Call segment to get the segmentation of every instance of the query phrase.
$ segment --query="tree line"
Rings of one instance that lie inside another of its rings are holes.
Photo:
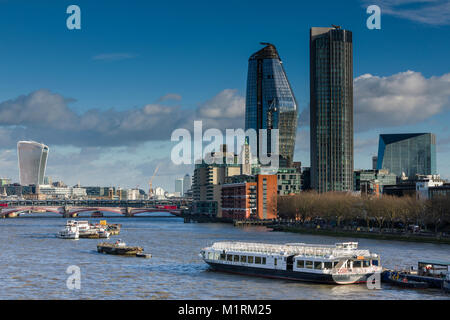
[[[282,219],[294,220],[300,223],[305,223],[313,221],[321,221],[323,225],[336,227],[351,226],[361,226],[369,228],[378,228],[381,232],[382,228],[392,229],[406,228],[410,225],[416,225],[434,232],[450,230],[450,196],[439,196],[429,200],[419,200],[414,197],[397,197],[393,196],[371,197],[358,197],[350,194],[333,192],[319,194],[315,192],[303,192],[296,195],[278,196],[277,202],[278,216]]]

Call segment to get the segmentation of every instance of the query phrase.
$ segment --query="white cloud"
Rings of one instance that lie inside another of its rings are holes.
[[[197,113],[201,118],[224,119],[224,118],[231,119],[245,116],[245,98],[237,94],[237,90],[227,89],[221,92],[217,95],[200,106]]]
[[[354,92],[355,96],[354,107],[355,118],[354,123],[356,131],[361,131],[384,127],[389,127],[401,125],[411,125],[450,110],[450,72],[439,77],[425,78],[420,72],[408,71],[385,77],[380,77],[369,74],[362,75],[354,80]]]
[[[195,109],[184,108],[177,105],[164,105],[157,102],[124,111],[90,109],[78,115],[69,105],[73,100],[43,89],[0,103],[0,147],[13,146],[20,139],[28,139],[42,141],[49,145],[70,145],[82,147],[111,146],[128,146],[140,144],[147,141],[164,140],[169,140],[173,130],[180,128],[192,129],[194,120],[204,120],[203,128],[231,129],[243,127],[244,109],[244,98],[238,94],[236,90],[226,89],[221,92]],[[171,94],[158,99],[158,101],[179,100],[182,96]]]

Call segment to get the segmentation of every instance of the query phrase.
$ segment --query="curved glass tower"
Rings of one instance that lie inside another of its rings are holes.
[[[46,145],[32,141],[19,141],[17,145],[18,160],[19,166],[19,172],[20,184],[25,186],[32,185],[42,185],[44,181],[47,159],[49,149]]]
[[[261,43],[266,46],[252,55],[249,60],[246,101],[245,130],[254,129],[259,133],[260,129],[279,129],[279,142],[280,166],[284,167],[288,167],[292,165],[297,126],[297,103],[284,69],[282,62],[274,45],[267,43]],[[258,134],[257,156],[260,157],[259,135]],[[270,139],[269,137],[267,150],[270,152]]]

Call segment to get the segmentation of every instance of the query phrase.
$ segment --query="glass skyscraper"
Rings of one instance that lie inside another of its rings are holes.
[[[281,167],[291,166],[293,159],[297,126],[297,103],[295,98],[279,55],[274,45],[267,43],[261,43],[266,46],[252,55],[249,59],[247,86],[245,124],[246,130],[253,129],[258,133],[257,140],[257,155],[259,159],[261,153],[259,139],[259,129],[279,129],[279,142],[280,164]],[[268,153],[271,153],[270,144],[270,138],[268,138]]]
[[[311,28],[310,33],[310,102],[311,180],[312,188],[319,192],[338,191],[351,191],[353,187],[353,68],[352,41],[352,32],[334,26],[333,28]]]
[[[46,145],[32,141],[19,141],[17,145],[18,160],[19,166],[19,172],[20,184],[24,186],[33,185],[41,185],[44,183],[44,179],[49,149]]]
[[[436,159],[436,138],[434,134],[430,133],[415,133],[411,134],[380,134],[377,169],[386,169],[400,177],[404,172],[407,177],[412,178],[417,174],[426,175],[432,175],[437,174]]]

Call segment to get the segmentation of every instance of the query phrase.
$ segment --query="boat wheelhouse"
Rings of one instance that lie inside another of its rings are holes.
[[[215,270],[257,276],[324,283],[343,284],[362,283],[367,282],[368,278],[376,273],[381,273],[382,269],[379,256],[366,250],[358,249],[358,242],[337,243],[333,245],[313,245],[301,243],[274,244],[235,242],[216,242],[211,246],[201,250],[201,257]]]

